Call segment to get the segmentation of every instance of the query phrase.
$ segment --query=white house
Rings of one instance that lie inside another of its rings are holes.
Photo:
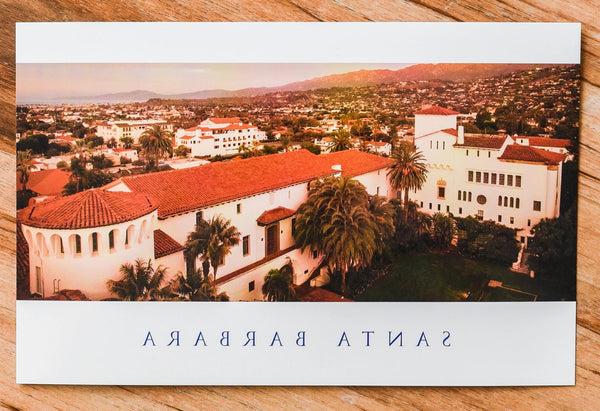
[[[121,145],[120,139],[124,137],[130,137],[137,144],[141,135],[148,129],[158,125],[162,129],[172,133],[173,129],[173,125],[165,120],[153,119],[146,119],[144,120],[126,120],[106,121],[96,122],[96,134],[104,139],[105,143],[106,142],[113,138]]]
[[[391,154],[392,147],[390,143],[381,141],[367,141],[364,143],[366,148],[371,152],[382,155],[388,156],[392,155]]]
[[[373,154],[351,150],[316,156],[306,150],[208,164],[198,167],[124,177],[111,183],[103,189],[95,189],[28,207],[18,215],[29,250],[29,265],[31,292],[47,297],[62,289],[78,289],[92,299],[109,298],[106,280],[118,278],[120,264],[133,262],[137,258],[149,259],[168,268],[169,276],[187,272],[182,250],[188,234],[193,231],[197,221],[221,215],[241,232],[241,241],[224,260],[218,269],[216,280],[219,291],[225,291],[232,300],[262,300],[262,285],[267,272],[291,262],[294,270],[293,281],[297,286],[306,282],[319,264],[320,256],[298,250],[293,241],[294,217],[297,209],[307,198],[308,182],[325,176],[344,175],[355,178],[364,184],[369,194],[390,197],[392,192],[387,179],[386,170],[392,160]]]
[[[421,190],[412,194],[411,198],[427,213],[442,212],[464,217],[471,215],[481,220],[492,220],[509,227],[517,229],[517,238],[525,245],[531,234],[531,228],[543,218],[553,218],[559,216],[562,166],[567,157],[564,151],[569,144],[562,140],[539,137],[520,137],[465,134],[462,126],[456,127],[457,112],[439,107],[431,107],[415,113],[415,144],[425,157],[428,170],[427,179]]]
[[[212,157],[218,155],[226,156],[238,154],[243,147],[251,147],[256,143],[266,139],[266,133],[260,130],[255,126],[251,124],[246,124],[236,117],[230,118],[209,118],[203,121],[197,126],[190,128],[177,130],[175,137],[175,142],[176,146],[183,145],[189,148],[192,156],[208,156]]]

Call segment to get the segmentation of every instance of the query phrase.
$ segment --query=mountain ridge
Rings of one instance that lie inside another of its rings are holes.
[[[171,94],[162,94],[147,90],[136,90],[114,93],[108,93],[92,96],[75,96],[46,99],[46,104],[125,103],[143,102],[153,99],[188,100],[235,97],[249,97],[277,92],[301,91],[337,87],[358,87],[407,81],[469,81],[500,76],[516,72],[552,66],[540,64],[492,64],[482,63],[478,64],[458,63],[437,63],[435,64],[417,64],[401,68],[397,70],[385,69],[365,69],[327,75],[271,87],[254,87],[235,90],[217,89],[208,89],[191,92]]]

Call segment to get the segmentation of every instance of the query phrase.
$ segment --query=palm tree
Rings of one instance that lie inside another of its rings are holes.
[[[416,190],[421,189],[427,178],[427,167],[424,161],[425,159],[421,152],[416,150],[413,145],[402,144],[392,155],[394,161],[390,167],[387,175],[393,188],[398,191],[404,191],[404,196],[405,220],[407,222],[409,201],[409,190]]]
[[[395,207],[390,202],[386,202],[384,197],[378,196],[369,196],[368,207],[370,213],[374,221],[377,232],[377,241],[379,250],[383,249],[388,240],[394,235],[395,229]]]
[[[80,157],[71,157],[70,168],[71,174],[69,178],[70,182],[74,184],[75,193],[82,191],[83,187],[87,185],[85,182],[87,171],[85,165],[85,161]],[[73,194],[73,192],[70,192],[66,186],[63,194]]]
[[[150,259],[147,263],[141,259],[137,259],[134,264],[123,264],[120,268],[120,272],[122,276],[120,280],[107,280],[107,286],[110,292],[116,295],[120,300],[131,301],[155,301],[163,299],[168,295],[168,287],[161,287],[166,275],[166,268],[160,266],[154,269]]]
[[[129,149],[131,148],[134,142],[134,140],[130,137],[125,136],[120,138],[120,141],[124,148]]]
[[[158,159],[165,157],[168,153],[169,157],[173,154],[173,150],[171,137],[171,133],[157,125],[145,130],[139,139],[142,150],[152,168],[156,168],[158,165]]]
[[[189,266],[188,275],[192,272],[196,270],[195,266],[195,262],[198,257],[200,257],[202,261],[202,270],[204,278],[208,278],[210,267],[210,263],[208,253],[208,246],[210,241],[211,229],[210,224],[203,219],[195,225],[195,230],[189,233],[185,245],[186,250],[185,252]]]
[[[31,154],[31,150],[27,150],[23,151],[17,151],[17,172],[19,176],[19,181],[22,186],[21,190],[25,191],[27,188],[26,186],[29,179],[29,174],[33,166],[33,158]]]
[[[86,163],[90,153],[90,146],[86,140],[84,139],[79,139],[75,141],[75,147],[73,151],[75,152],[76,157],[82,161],[84,163]]]
[[[279,269],[271,269],[264,278],[264,283],[262,287],[262,293],[267,301],[295,301],[295,291],[292,284],[293,270],[291,265],[287,264]]]
[[[332,272],[339,272],[341,276],[341,292],[346,293],[346,275],[350,268],[360,268],[369,264],[377,248],[378,243],[379,229],[369,209],[369,200],[365,187],[360,183],[347,177],[328,177],[311,184],[307,201],[300,206],[297,213],[296,221],[295,240],[303,252],[306,248],[323,255],[323,263],[327,264]]]
[[[289,136],[284,134],[280,137],[281,147],[282,147],[284,152],[287,152],[289,149],[291,142],[291,140]]]
[[[213,216],[211,220],[208,222],[210,229],[210,234],[207,246],[207,252],[208,258],[213,269],[214,282],[217,278],[217,273],[218,267],[223,261],[226,255],[227,255],[231,252],[231,248],[240,243],[240,233],[235,226],[231,225],[230,221],[220,215],[218,216]]]
[[[349,133],[345,130],[339,130],[338,132],[332,135],[333,144],[331,148],[331,152],[341,151],[349,149],[353,147],[351,138]]]
[[[217,287],[215,285],[209,278],[201,273],[200,270],[195,270],[190,272],[184,277],[180,272],[169,284],[169,289],[172,297],[179,299],[193,301],[229,301],[229,298],[225,292],[218,293]]]

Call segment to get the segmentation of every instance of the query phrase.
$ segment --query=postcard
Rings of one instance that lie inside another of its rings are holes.
[[[575,368],[575,329],[578,145],[580,96],[580,25],[564,23],[17,23],[16,193],[17,205],[17,383],[33,384],[224,385],[405,385],[420,386],[574,385]]]

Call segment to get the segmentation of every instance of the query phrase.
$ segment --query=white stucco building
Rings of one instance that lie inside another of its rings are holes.
[[[175,142],[176,146],[184,145],[191,150],[191,155],[200,157],[207,156],[213,157],[219,155],[225,156],[239,154],[241,147],[251,148],[257,143],[266,139],[266,133],[260,130],[255,126],[251,124],[246,124],[236,117],[230,118],[209,118],[203,121],[197,126],[186,129],[179,129],[175,134]]]
[[[131,137],[136,145],[137,144],[141,135],[148,129],[158,125],[162,129],[172,133],[173,129],[173,125],[165,120],[153,119],[146,119],[144,120],[124,120],[106,121],[96,122],[96,134],[104,139],[105,143],[106,142],[113,138],[121,145],[120,139],[124,137]]]
[[[483,220],[492,220],[509,227],[517,229],[517,238],[525,245],[531,234],[531,228],[543,218],[553,218],[559,215],[560,203],[562,164],[566,160],[569,141],[542,137],[497,136],[465,134],[461,125],[457,127],[457,112],[439,107],[431,107],[415,113],[415,144],[425,157],[428,169],[427,180],[421,190],[411,194],[411,199],[417,202],[422,211],[429,213],[442,212],[464,217],[471,215]]]
[[[367,150],[373,153],[380,154],[380,155],[391,156],[392,146],[390,143],[382,141],[366,141],[364,144]]]
[[[29,247],[30,293],[46,298],[63,289],[80,289],[91,299],[100,299],[110,297],[107,291],[106,281],[120,278],[119,268],[124,263],[132,263],[135,259],[156,260],[156,264],[182,265],[181,246],[173,247],[158,229],[157,210],[158,204],[148,195],[136,193],[114,193],[100,189],[92,189],[74,195],[38,203],[23,210],[19,215],[23,235]],[[168,257],[179,252],[172,259]]]
[[[232,300],[262,300],[262,284],[268,271],[291,262],[294,270],[293,283],[299,285],[307,281],[320,262],[320,256],[298,250],[293,241],[293,224],[296,210],[307,198],[309,181],[332,175],[352,176],[364,184],[370,194],[388,197],[392,195],[385,172],[391,160],[377,155],[351,150],[316,156],[305,149],[291,152],[239,160],[213,163],[193,168],[123,177],[102,189],[94,189],[24,209],[18,217],[29,248],[30,291],[45,298],[62,289],[78,289],[92,299],[110,298],[105,281],[119,277],[119,267],[140,257],[168,267],[169,276],[187,272],[182,246],[200,218],[207,220],[220,215],[231,221],[240,233],[240,244],[234,247],[218,269],[216,281],[219,290],[227,293]]]

